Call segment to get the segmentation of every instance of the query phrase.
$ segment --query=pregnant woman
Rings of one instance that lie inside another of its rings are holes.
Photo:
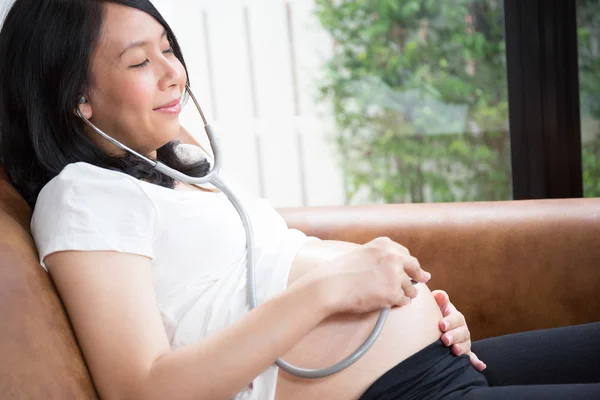
[[[224,174],[249,211],[256,238],[258,307],[249,312],[246,304],[245,233],[237,214],[223,193],[174,181],[120,150],[85,126],[76,111],[132,149],[188,174],[201,177],[208,171],[210,159],[196,146],[182,145],[175,139],[191,140],[178,120],[188,78],[181,51],[169,26],[148,0],[16,0],[0,33],[0,156],[11,182],[34,209],[31,228],[43,268],[50,273],[67,311],[94,382],[102,399],[350,399],[505,398],[523,394],[533,398],[551,399],[572,392],[580,398],[593,398],[599,393],[597,360],[587,354],[600,351],[598,324],[537,333],[533,338],[549,337],[569,348],[567,352],[538,351],[531,358],[531,344],[522,336],[493,340],[479,347],[489,357],[490,383],[480,371],[486,367],[472,352],[465,320],[442,292],[431,294],[425,283],[431,278],[403,246],[381,237],[363,245],[320,240],[289,228],[268,202],[256,198]],[[381,307],[392,306],[386,326],[372,349],[353,366],[336,375],[316,380],[298,379],[272,366],[278,356],[303,367],[320,368],[333,364],[357,348],[371,331]],[[510,376],[519,370],[519,377],[538,376],[549,364],[563,367],[531,387]],[[505,357],[506,352],[522,355],[512,361]]]

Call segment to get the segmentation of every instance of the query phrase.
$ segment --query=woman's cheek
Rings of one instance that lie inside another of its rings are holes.
[[[154,106],[154,97],[156,93],[156,83],[152,84],[152,80],[145,74],[142,76],[138,76],[137,79],[128,81],[123,85],[122,97],[129,106],[127,109],[134,109],[138,111],[147,110],[152,110]]]

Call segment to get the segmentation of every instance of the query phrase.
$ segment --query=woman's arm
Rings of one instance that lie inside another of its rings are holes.
[[[103,399],[229,399],[239,392],[281,355],[285,354],[326,317],[339,312],[364,313],[390,306],[405,305],[408,297],[413,298],[417,295],[410,278],[424,283],[430,278],[414,258],[406,256],[395,243],[385,238],[379,238],[330,261],[330,268],[317,268],[225,329],[197,343],[171,352],[157,305],[150,260],[146,257],[116,252],[67,251],[50,254],[45,261],[68,314],[96,386]]]
[[[293,285],[281,294],[269,300],[224,330],[195,344],[171,351],[157,306],[149,259],[141,256],[112,252],[60,252],[46,257],[47,265],[65,306],[97,388],[103,399],[230,399],[275,361],[276,357],[285,353],[322,320],[327,316],[326,302],[319,286],[306,281]]]

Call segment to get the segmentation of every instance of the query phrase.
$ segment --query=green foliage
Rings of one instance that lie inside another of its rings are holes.
[[[322,25],[335,40],[335,50],[325,69],[325,76],[321,86],[321,100],[332,103],[338,129],[336,141],[346,181],[347,203],[366,191],[373,202],[401,202],[493,200],[511,199],[510,144],[509,139],[503,8],[502,0],[317,0],[316,13]]]
[[[582,114],[586,117],[590,117],[600,121],[600,49],[598,48],[600,39],[600,13],[598,13],[600,6],[600,0],[577,0],[578,24],[579,61]]]
[[[600,0],[577,0],[579,57],[581,101],[581,112],[584,120],[600,121],[600,49],[598,48],[600,39],[600,14],[598,10],[600,6]],[[600,135],[596,131],[595,138],[583,142],[582,160],[584,192],[586,197],[600,197]]]
[[[584,193],[586,197],[600,197],[600,138],[584,143],[582,155],[583,179]]]

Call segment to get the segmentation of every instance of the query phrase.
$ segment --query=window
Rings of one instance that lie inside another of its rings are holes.
[[[582,160],[584,197],[600,197],[600,16],[598,12],[600,5],[600,0],[577,0],[577,20],[578,30],[579,64],[580,97],[581,105]]]
[[[351,203],[384,202],[391,203],[436,201],[506,200],[511,198],[510,141],[509,137],[503,7],[503,1],[491,0],[433,1],[417,0],[368,2],[352,0],[334,2],[317,0],[316,13],[323,27],[333,38],[335,45],[325,70],[326,78],[320,88],[325,98],[331,102],[336,128],[335,132],[336,148],[345,179],[346,201]]]

